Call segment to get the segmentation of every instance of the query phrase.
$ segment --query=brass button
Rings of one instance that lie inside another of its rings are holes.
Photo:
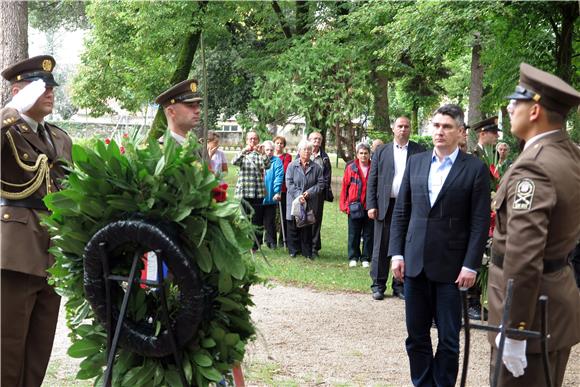
[[[5,219],[9,219],[10,218],[10,214],[6,213],[3,215],[4,220]]]
[[[23,157],[23,159],[27,160],[29,157],[30,156],[26,153],[24,153],[22,157]]]

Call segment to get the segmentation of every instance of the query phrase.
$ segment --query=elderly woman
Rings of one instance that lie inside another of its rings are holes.
[[[299,228],[296,225],[294,218],[291,214],[292,203],[298,198],[299,202],[307,205],[307,208],[312,209],[317,208],[318,201],[324,199],[321,195],[324,189],[324,185],[323,172],[321,167],[310,160],[313,148],[312,143],[306,140],[302,140],[298,145],[298,158],[290,163],[286,172],[287,200],[287,209],[286,214],[288,234],[288,248],[291,257],[296,257],[297,254],[302,254],[305,258],[313,259],[312,229],[312,225]]]
[[[348,215],[348,251],[349,267],[356,267],[359,261],[363,267],[368,268],[372,257],[373,243],[374,221],[368,217],[367,213],[366,202],[367,180],[370,169],[370,147],[365,143],[359,143],[356,148],[356,159],[347,165],[344,172],[340,200],[340,210]],[[362,255],[360,246],[361,236],[363,240],[362,247]]]
[[[498,167],[499,167],[501,172],[504,172],[507,167],[511,164],[511,162],[508,158],[510,148],[508,144],[504,142],[499,142],[496,146],[497,157],[497,161]]]

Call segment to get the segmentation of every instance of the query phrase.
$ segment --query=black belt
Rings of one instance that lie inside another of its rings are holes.
[[[2,198],[0,198],[0,206],[9,206],[26,208],[30,208],[32,209],[48,211],[48,210],[42,199],[34,198],[30,198],[18,200],[13,200]]]
[[[557,272],[565,267],[570,263],[567,257],[559,259],[552,259],[543,261],[543,273],[546,274]],[[491,261],[492,263],[500,268],[504,268],[503,267],[504,256],[502,255],[492,254]]]

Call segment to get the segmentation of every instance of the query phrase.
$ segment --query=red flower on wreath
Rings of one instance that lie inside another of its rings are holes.
[[[217,202],[224,202],[227,198],[227,192],[228,184],[226,183],[221,183],[216,187],[212,189],[212,196],[216,201]]]
[[[107,138],[104,140],[105,144],[109,145],[111,141],[109,138]]]

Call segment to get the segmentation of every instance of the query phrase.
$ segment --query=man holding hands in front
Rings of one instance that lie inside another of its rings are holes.
[[[470,288],[475,284],[476,270],[480,267],[488,231],[490,207],[489,194],[489,172],[481,161],[460,151],[458,145],[463,133],[463,112],[458,105],[445,105],[437,109],[431,121],[433,136],[434,150],[412,156],[408,161],[393,215],[388,254],[392,256],[391,268],[395,279],[406,282],[404,287],[407,331],[406,347],[409,358],[412,383],[416,386],[454,386],[457,378],[459,357],[459,333],[461,326],[461,305],[459,288]],[[433,319],[436,323],[439,339],[435,355],[433,355],[430,331]]]

